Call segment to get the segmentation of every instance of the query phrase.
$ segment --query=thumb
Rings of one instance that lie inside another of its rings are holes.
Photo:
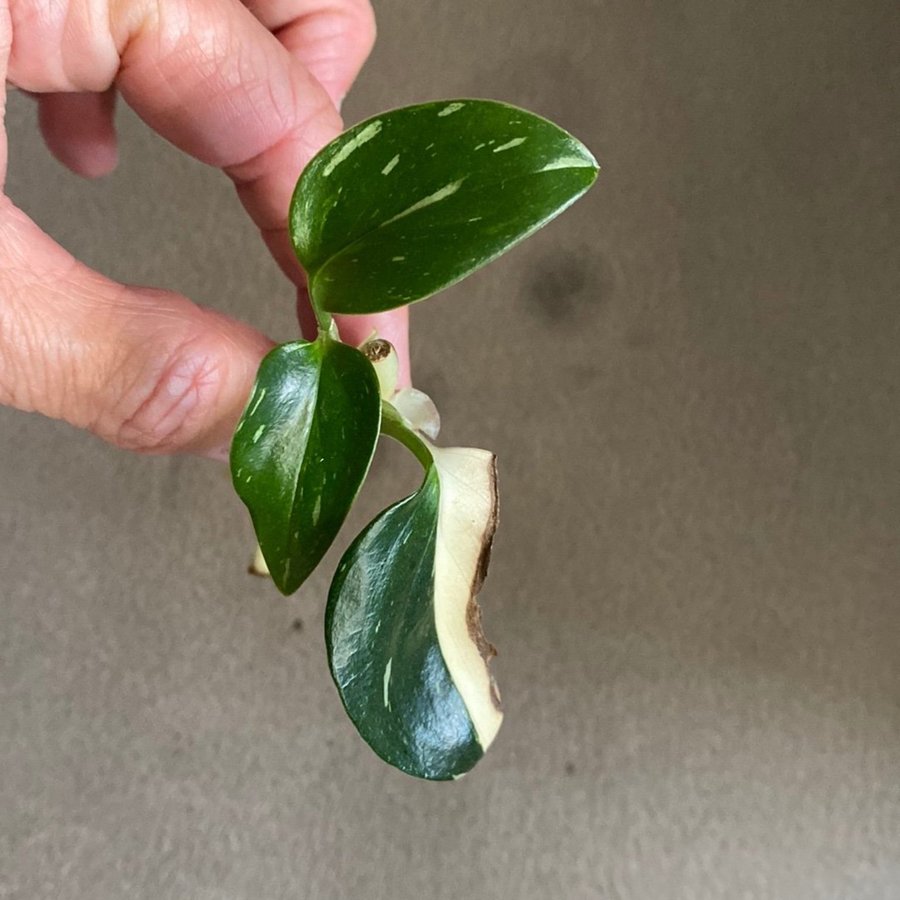
[[[0,211],[0,403],[64,420],[123,448],[155,453],[185,450],[217,458],[226,457],[231,435],[248,397],[260,359],[272,345],[263,335],[218,313],[199,307],[174,292],[137,288],[116,283],[82,265],[44,233],[6,198],[1,198]]]

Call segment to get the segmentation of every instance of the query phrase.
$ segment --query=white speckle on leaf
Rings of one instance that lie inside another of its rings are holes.
[[[480,221],[483,217],[481,216],[476,216],[468,219],[467,221],[471,223],[472,222]]]
[[[524,137],[519,137],[511,140],[504,144],[493,149],[494,154],[500,152],[517,147],[524,143],[528,139]]]
[[[248,417],[252,417],[258,408],[260,404],[264,398],[267,392],[265,388],[262,388],[255,399],[253,404],[251,408],[248,413]]]
[[[376,634],[379,632],[381,625],[381,620],[377,620],[374,630]]]
[[[391,706],[389,696],[389,689],[392,665],[392,657],[390,657],[385,668],[383,680],[383,698],[384,706],[389,710],[391,710]]]
[[[402,218],[440,201],[456,193],[459,189],[465,179],[461,179],[447,185],[430,195],[418,201],[408,208],[387,220],[382,225],[387,225]]]
[[[350,140],[346,142],[327,164],[323,171],[323,177],[329,177],[333,170],[364,144],[379,134],[382,129],[382,120],[375,120],[364,128]]]
[[[546,171],[569,168],[591,168],[593,163],[582,157],[561,157],[544,165],[539,171]]]
[[[398,163],[400,159],[399,153],[392,158],[382,170],[382,175],[388,175],[394,168]]]
[[[251,440],[252,444],[256,444],[266,429],[266,425],[262,425],[258,427]]]
[[[317,525],[320,516],[321,510],[321,493],[316,498],[316,500],[312,512],[312,522],[313,526]]]
[[[474,150],[478,150],[481,149],[487,145],[483,142],[474,147]]]
[[[396,262],[403,261],[407,258],[404,256],[394,256],[393,258],[392,256],[392,261]]]
[[[453,102],[441,109],[438,113],[438,117],[443,117],[448,116],[463,108],[466,104],[462,102]]]

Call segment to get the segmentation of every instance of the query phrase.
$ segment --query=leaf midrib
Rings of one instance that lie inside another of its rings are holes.
[[[294,547],[294,512],[297,507],[297,496],[300,484],[307,467],[309,454],[304,451],[302,461],[295,479],[292,491],[290,509],[288,517],[288,544],[287,548],[289,555],[293,557]],[[318,409],[318,400],[321,384],[325,348],[324,343],[318,347],[321,337],[311,344],[318,356],[317,377],[309,425],[304,436],[304,449],[309,447],[309,437],[311,433]]]

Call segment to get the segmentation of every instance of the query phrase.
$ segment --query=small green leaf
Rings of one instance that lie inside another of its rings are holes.
[[[380,421],[380,402],[378,382],[371,363],[357,350],[323,335],[315,343],[297,342],[278,346],[263,359],[247,408],[235,432],[231,450],[231,468],[234,487],[250,512],[262,552],[277,587],[285,594],[293,593],[314,569],[335,538],[366,475],[378,437]]]
[[[326,617],[326,640],[332,674],[348,714],[363,737],[381,758],[411,775],[436,780],[456,778],[468,771],[481,757],[494,738],[502,720],[497,692],[487,665],[495,650],[482,637],[479,608],[475,600],[485,573],[497,512],[494,456],[486,451],[456,448],[440,449],[428,446],[432,459],[420,490],[381,513],[352,544],[340,564],[330,591]]]
[[[296,253],[308,274],[311,296],[320,308],[333,313],[369,313],[398,307],[424,298],[468,275],[541,227],[587,191],[599,171],[593,156],[579,141],[549,121],[521,109],[494,101],[459,100],[434,102],[388,112],[353,127],[325,147],[304,170],[292,199],[290,225]]]

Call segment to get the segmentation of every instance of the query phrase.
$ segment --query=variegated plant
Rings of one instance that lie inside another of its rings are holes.
[[[347,712],[362,736],[382,759],[412,775],[439,780],[460,777],[477,762],[497,734],[501,720],[498,694],[487,664],[495,651],[483,636],[476,598],[484,578],[497,519],[495,456],[484,450],[437,447],[438,415],[429,398],[414,389],[396,390],[396,356],[388,343],[377,338],[358,349],[340,342],[331,314],[368,314],[416,302],[465,277],[544,225],[587,190],[597,175],[597,163],[583,145],[551,122],[499,102],[467,99],[429,103],[396,110],[356,125],[323,149],[301,174],[291,206],[290,227],[296,253],[308,276],[309,292],[320,328],[317,340],[279,345],[265,359],[231,447],[233,485],[251,513],[265,566],[283,594],[294,592],[315,568],[335,538],[365,478],[381,432],[397,440],[413,453],[425,471],[420,489],[378,515],[347,549],[332,582],[326,613],[326,641],[332,674]]]

